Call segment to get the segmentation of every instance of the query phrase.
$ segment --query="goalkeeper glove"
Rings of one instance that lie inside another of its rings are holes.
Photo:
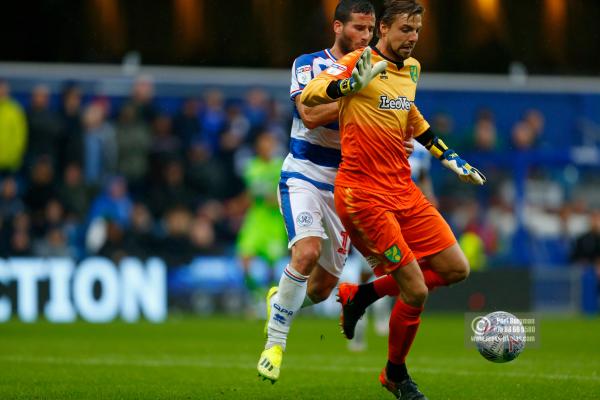
[[[363,51],[358,60],[354,69],[351,77],[343,80],[338,81],[340,93],[344,96],[355,93],[359,91],[368,85],[370,81],[387,68],[387,61],[380,61],[373,65],[371,59],[371,49],[368,45]]]
[[[461,181],[482,186],[486,181],[486,177],[477,169],[473,167],[460,157],[458,155],[453,149],[448,149],[441,155],[441,161],[444,166],[456,173]]]

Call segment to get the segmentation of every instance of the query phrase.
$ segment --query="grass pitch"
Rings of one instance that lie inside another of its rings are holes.
[[[392,395],[379,386],[377,377],[386,360],[386,339],[369,334],[369,349],[363,353],[349,353],[335,320],[299,318],[295,321],[284,360],[280,381],[274,385],[258,380],[255,368],[263,343],[261,321],[249,321],[233,318],[173,318],[161,325],[116,323],[105,325],[82,323],[67,325],[8,323],[0,324],[0,399],[363,399],[393,399]],[[483,359],[476,350],[464,347],[463,315],[425,315],[408,361],[409,371],[429,399],[600,399],[600,319],[541,319],[541,345],[539,349],[526,348],[518,359],[508,364],[494,364]]]

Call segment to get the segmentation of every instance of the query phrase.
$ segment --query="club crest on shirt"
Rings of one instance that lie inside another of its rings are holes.
[[[418,74],[418,70],[417,66],[412,65],[411,67],[410,65],[410,76],[413,82],[416,83],[417,83],[419,77]]]
[[[387,95],[381,95],[379,98],[379,109],[386,110],[402,110],[409,111],[411,107],[411,101],[407,98],[403,96],[398,96],[400,97],[394,99],[390,99]]]
[[[296,220],[297,225],[301,227],[311,226],[313,222],[313,218],[311,214],[308,212],[301,212],[301,213],[297,215]]]
[[[304,65],[306,66],[297,67],[296,72],[297,79],[300,84],[305,85],[311,80],[311,75],[312,67],[309,65]]]
[[[395,244],[394,244],[384,252],[384,254],[389,261],[393,263],[399,263],[402,257],[402,254],[397,245]]]

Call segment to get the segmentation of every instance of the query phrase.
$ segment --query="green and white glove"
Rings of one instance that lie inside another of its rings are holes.
[[[370,81],[387,68],[387,61],[380,61],[373,65],[371,59],[371,49],[368,45],[363,51],[358,60],[354,69],[351,77],[343,80],[338,81],[338,83],[341,94],[345,96],[359,91],[368,85]]]

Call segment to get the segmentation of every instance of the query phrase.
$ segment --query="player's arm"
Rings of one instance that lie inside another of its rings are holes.
[[[333,102],[342,97],[350,95],[355,93],[367,86],[370,81],[387,67],[387,62],[380,61],[373,65],[371,61],[371,48],[368,46],[363,49],[350,53],[334,64],[310,82],[303,91],[301,97],[301,102],[307,106],[314,106]]]
[[[457,153],[451,149],[438,137],[434,134],[429,125],[416,106],[412,103],[408,118],[408,125],[414,127],[414,138],[425,147],[435,158],[440,160],[444,166],[456,173],[462,181],[478,185],[483,185],[486,181],[485,176],[478,170],[459,157]]]
[[[300,96],[296,96],[295,101],[298,112],[305,126],[309,129],[313,129],[317,127],[326,125],[337,121],[339,116],[339,107],[337,102],[311,107],[305,106],[301,101]]]
[[[441,161],[443,165],[457,174],[462,181],[473,184],[482,185],[486,182],[485,176],[477,169],[458,156],[456,152],[448,147],[440,138],[436,136],[429,127],[425,132],[415,137],[416,140],[428,149],[433,156]]]

